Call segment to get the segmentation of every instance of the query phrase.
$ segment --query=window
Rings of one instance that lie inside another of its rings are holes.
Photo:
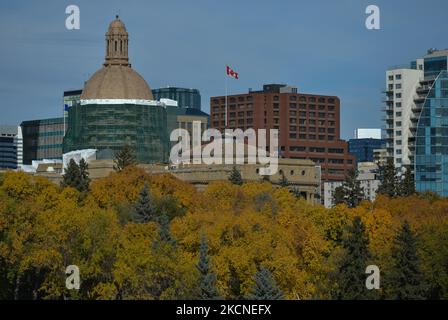
[[[400,121],[396,121],[396,126],[400,127],[402,124],[402,122]]]
[[[296,109],[297,108],[297,104],[295,103],[290,103],[289,107],[292,109]]]
[[[296,101],[297,100],[297,96],[290,96],[290,101]]]
[[[393,76],[391,75],[388,77],[389,81],[393,81]]]
[[[290,126],[289,129],[291,131],[297,131],[297,127],[295,126]]]
[[[396,98],[401,98],[402,96],[402,94],[400,93],[396,93]]]
[[[310,147],[309,150],[310,152],[317,153],[323,153],[325,152],[325,148],[317,147]]]
[[[396,143],[398,145],[402,145],[402,140],[397,140]]]
[[[402,87],[402,85],[400,84],[396,84],[395,88],[396,86],[396,89],[401,89]]]
[[[396,131],[396,136],[401,136],[402,135],[402,131]]]
[[[401,102],[397,102],[396,105],[397,108],[401,108],[402,107],[402,103]]]
[[[295,133],[290,133],[289,136],[290,139],[297,139],[297,134]]]
[[[306,151],[306,147],[298,146],[290,146],[289,149],[290,151],[295,152],[304,152]]]
[[[396,80],[401,80],[402,78],[401,74],[397,74],[395,77]]]
[[[396,117],[401,117],[402,116],[402,112],[396,112]]]

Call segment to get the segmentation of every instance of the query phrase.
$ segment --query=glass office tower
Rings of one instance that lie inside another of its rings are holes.
[[[172,87],[167,87],[165,88],[153,89],[152,92],[155,100],[159,100],[163,98],[168,99],[174,100],[178,102],[178,106],[182,108],[192,108],[196,109],[201,110],[201,96],[199,90],[195,89],[184,88]]]
[[[439,73],[427,95],[421,112],[417,127],[416,136],[415,172],[416,190],[419,192],[430,191],[435,192],[442,196],[448,196],[448,72],[445,70]],[[446,57],[441,57],[438,59],[430,62],[426,70],[427,65],[425,60],[425,76],[434,76],[437,72],[434,68],[446,67]]]

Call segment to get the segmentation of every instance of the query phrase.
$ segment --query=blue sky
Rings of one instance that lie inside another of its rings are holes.
[[[341,99],[342,138],[351,138],[356,127],[381,127],[382,90],[387,67],[408,62],[424,54],[428,48],[448,48],[447,0],[410,1],[404,0],[315,0],[311,1],[289,0],[183,0],[107,1],[61,0],[47,1],[3,0],[0,5],[0,124],[18,124],[24,120],[61,116],[62,112],[62,95],[64,90],[82,88],[84,83],[101,65],[104,59],[104,35],[111,20],[119,13],[130,34],[130,57],[132,65],[147,81],[153,89],[167,85],[197,88],[201,91],[204,111],[209,112],[209,96],[224,95],[225,65],[229,64],[240,74],[240,80],[229,81],[229,93],[244,93],[250,88],[258,89],[265,83],[279,82],[297,86],[300,92],[336,95]],[[65,28],[65,8],[71,4],[79,5],[81,12],[81,30],[70,31]],[[381,30],[367,30],[364,25],[366,17],[365,10],[369,4],[378,5],[381,11]]]

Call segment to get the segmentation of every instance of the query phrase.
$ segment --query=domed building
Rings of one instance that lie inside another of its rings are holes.
[[[76,150],[89,149],[97,149],[100,154],[112,154],[122,149],[126,144],[134,148],[138,162],[143,163],[166,162],[168,153],[167,116],[163,104],[154,100],[151,90],[146,81],[130,66],[128,54],[128,34],[125,26],[118,16],[110,25],[106,37],[106,55],[104,65],[86,83],[81,96],[80,104],[73,106],[68,113],[68,130],[65,136],[63,144],[64,153]]]

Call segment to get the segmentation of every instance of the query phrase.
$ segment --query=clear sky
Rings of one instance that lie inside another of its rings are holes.
[[[240,76],[240,80],[229,81],[229,93],[245,93],[249,88],[258,89],[265,83],[279,82],[297,86],[300,92],[335,95],[341,98],[342,138],[352,138],[354,128],[382,127],[382,90],[385,85],[385,70],[390,66],[406,63],[426,53],[427,48],[448,48],[448,0],[416,0],[311,0],[144,0],[140,1],[98,0],[43,1],[1,0],[0,8],[0,124],[18,124],[24,120],[62,116],[62,91],[82,88],[83,84],[101,65],[104,59],[104,36],[109,24],[118,12],[130,35],[130,57],[132,65],[147,81],[152,88],[170,85],[197,88],[201,91],[204,111],[209,112],[209,97],[225,93],[225,67],[228,63]],[[81,30],[68,31],[65,27],[65,8],[73,3],[81,9]],[[366,30],[365,25],[365,9],[370,4],[378,5],[381,11],[381,30]]]

